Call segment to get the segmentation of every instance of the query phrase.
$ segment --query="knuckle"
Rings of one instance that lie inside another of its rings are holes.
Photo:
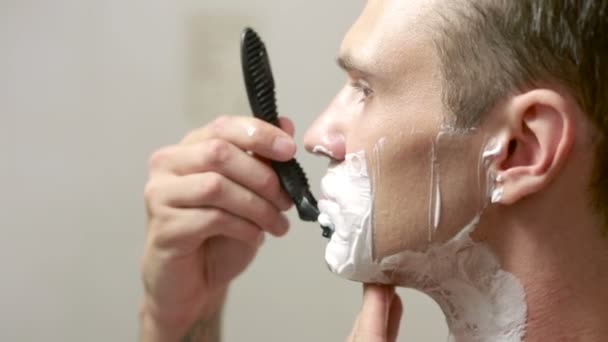
[[[178,227],[170,225],[160,227],[153,235],[152,240],[153,245],[159,247],[163,248],[171,245],[175,243],[179,238],[179,232]]]
[[[149,168],[152,170],[157,169],[163,166],[170,157],[173,151],[173,147],[171,146],[167,146],[169,147],[164,147],[152,153],[149,158],[148,161]]]
[[[159,189],[159,187],[157,183],[153,181],[148,181],[145,186],[144,189],[144,198],[147,204],[149,205],[156,201],[158,197]]]
[[[154,182],[148,182],[144,189],[144,200],[147,216],[150,221],[148,227],[150,228],[155,226],[157,222],[163,222],[167,220],[166,213],[162,210],[164,210],[162,195],[163,190],[161,186]]]
[[[220,115],[213,121],[211,125],[214,129],[219,131],[224,130],[225,127],[230,124],[231,118],[231,116],[227,115]]]
[[[195,224],[201,224],[199,220],[194,220],[184,215],[179,215],[166,213],[157,219],[155,226],[156,226],[152,233],[151,240],[154,246],[163,247],[168,247],[174,245],[183,239],[192,228],[191,226]]]
[[[219,226],[223,225],[225,223],[226,219],[226,214],[219,210],[211,210],[207,213],[207,217],[206,222],[210,227]]]
[[[208,173],[202,181],[201,191],[201,195],[203,199],[209,199],[214,198],[221,195],[223,191],[224,185],[224,180],[222,176],[216,173]]]
[[[218,139],[214,139],[207,142],[203,148],[207,152],[204,153],[205,157],[205,163],[212,166],[216,166],[221,164],[225,162],[229,158],[231,151],[230,144],[223,140]]]
[[[163,246],[167,241],[171,241],[175,236],[178,230],[174,229],[176,226],[176,216],[162,210],[158,210],[153,217],[149,219],[147,235],[147,241],[151,243],[151,245],[156,246]]]
[[[180,144],[186,144],[193,143],[195,140],[196,142],[196,137],[200,134],[201,130],[200,128],[192,131],[191,131],[183,137],[183,138],[180,142]]]
[[[159,207],[154,213],[148,220],[148,232],[157,232],[162,230],[174,220],[174,216],[165,208]]]

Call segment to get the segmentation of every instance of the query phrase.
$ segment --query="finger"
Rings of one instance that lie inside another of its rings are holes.
[[[272,160],[285,161],[292,159],[296,151],[296,146],[292,137],[278,127],[255,118],[249,117],[222,116],[210,124],[192,132],[181,142],[184,144],[190,144],[197,143],[212,139],[219,139],[228,141],[243,150],[252,152]]]
[[[391,302],[389,310],[387,332],[388,338],[386,339],[390,342],[396,342],[399,334],[400,325],[403,312],[403,306],[402,301],[398,294],[395,293]]]
[[[208,172],[180,177],[173,177],[167,180],[163,186],[162,194],[159,200],[165,205],[171,207],[191,208],[202,207],[215,207],[249,220],[263,229],[276,236],[282,236],[287,232],[289,223],[285,216],[271,203],[249,190],[218,173]]]
[[[387,336],[387,325],[389,309],[389,298],[390,292],[388,287],[378,285],[365,284],[364,289],[363,307],[360,314],[360,318],[357,335],[362,335],[372,339],[377,339],[384,340]]]
[[[347,342],[354,342],[355,340],[355,335],[359,327],[360,318],[360,314],[356,316],[355,324],[354,322],[353,328],[348,338],[347,337]]]
[[[165,172],[181,176],[198,173],[213,172],[221,174],[244,187],[249,189],[272,203],[281,210],[287,210],[291,207],[292,202],[285,192],[281,191],[279,179],[273,169],[266,163],[250,155],[224,140],[212,139],[196,144],[175,146],[160,150],[151,157],[150,164],[151,172]]]
[[[295,132],[295,127],[293,123],[289,118],[285,117],[280,117],[279,120],[279,124],[282,130],[289,134],[292,138],[294,136]]]
[[[257,226],[249,221],[220,209],[206,208],[197,208],[193,209],[171,209],[167,216],[172,218],[170,222],[159,224],[152,234],[155,244],[160,247],[165,248],[180,246],[180,250],[184,250],[188,251],[197,249],[203,241],[211,237],[222,235],[245,243],[253,247],[258,247],[262,238],[263,234],[262,230]]]

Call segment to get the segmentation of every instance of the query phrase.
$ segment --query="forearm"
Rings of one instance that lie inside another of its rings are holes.
[[[142,310],[140,317],[140,342],[221,342],[221,310],[209,318],[196,320],[191,326],[186,328],[177,324],[170,325],[161,323],[157,320],[148,312]]]

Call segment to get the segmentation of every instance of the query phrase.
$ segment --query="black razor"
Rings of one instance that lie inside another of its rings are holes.
[[[275,84],[266,47],[257,33],[252,28],[247,28],[242,32],[241,43],[241,58],[244,78],[250,106],[255,117],[279,127],[278,113],[275,96]],[[296,160],[292,160],[285,162],[271,161],[271,165],[278,176],[282,186],[294,202],[300,218],[304,221],[316,222],[320,214],[316,200],[310,190],[308,180],[302,168]],[[333,231],[330,227],[321,226],[323,237],[331,238]]]

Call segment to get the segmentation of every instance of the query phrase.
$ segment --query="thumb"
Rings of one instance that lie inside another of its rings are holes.
[[[395,341],[397,335],[400,318],[400,314],[401,303],[399,299],[394,306],[393,303],[396,297],[394,287],[366,284],[364,290],[363,306],[351,335],[350,341],[369,342],[378,342]]]
[[[387,326],[387,340],[390,342],[396,342],[399,332],[401,321],[403,314],[403,306],[402,301],[398,294],[395,293],[391,302],[389,310]]]
[[[361,333],[364,333],[370,337],[376,337],[386,339],[388,318],[391,297],[394,295],[394,288],[380,285],[365,284],[364,286],[363,307],[360,316],[359,326],[357,330]]]

